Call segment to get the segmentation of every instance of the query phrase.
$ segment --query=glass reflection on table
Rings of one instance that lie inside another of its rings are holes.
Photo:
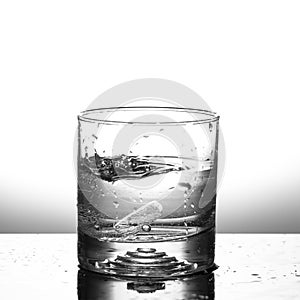
[[[81,269],[78,272],[78,300],[98,300],[103,299],[107,300],[144,299],[168,299],[177,300],[207,299],[211,300],[214,299],[214,275],[212,272],[205,274],[196,275],[180,278],[173,280],[164,280],[144,278],[145,279],[135,278],[114,277],[102,275]]]

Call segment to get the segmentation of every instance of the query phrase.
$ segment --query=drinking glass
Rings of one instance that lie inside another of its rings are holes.
[[[206,110],[176,107],[131,106],[94,109],[82,112],[78,117],[78,256],[80,267],[97,273],[125,276],[156,278],[169,278],[192,274],[211,268],[214,264],[215,222],[219,119],[215,113]]]

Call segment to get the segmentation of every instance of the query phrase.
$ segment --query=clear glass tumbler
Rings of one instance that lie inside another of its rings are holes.
[[[219,118],[215,113],[205,110],[176,107],[139,107],[135,106],[95,109],[82,112],[79,117],[78,141],[78,258],[81,267],[98,273],[125,276],[163,278],[175,277],[195,273],[214,266],[215,220]]]

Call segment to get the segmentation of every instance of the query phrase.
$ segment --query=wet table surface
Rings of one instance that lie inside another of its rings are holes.
[[[0,239],[0,291],[1,299],[91,299],[95,300],[126,299],[218,299],[300,299],[300,234],[218,234],[216,242],[216,262],[220,267],[211,274],[194,276],[183,279],[151,282],[135,280],[118,280],[80,271],[77,266],[76,251],[76,234],[1,234]]]

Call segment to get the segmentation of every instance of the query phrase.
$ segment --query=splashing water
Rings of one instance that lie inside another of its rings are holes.
[[[95,153],[95,157],[96,169],[93,169],[94,174],[98,176],[103,180],[110,182],[114,182],[120,179],[139,179],[145,177],[166,173],[174,171],[181,171],[185,169],[181,166],[178,166],[162,162],[156,161],[147,156],[142,158],[137,156],[129,156],[123,155],[115,156],[111,158],[107,157],[102,157]]]

